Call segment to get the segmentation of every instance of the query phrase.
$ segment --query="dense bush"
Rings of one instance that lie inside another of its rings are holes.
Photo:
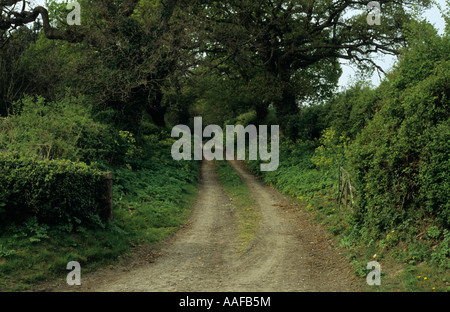
[[[99,222],[104,206],[104,197],[103,175],[98,171],[90,168],[86,165],[81,163],[75,163],[65,160],[39,160],[23,157],[17,158],[4,155],[0,155],[0,223],[4,225],[14,223],[19,224],[32,217],[36,218],[38,222],[48,224],[73,224],[71,225]]]
[[[448,229],[450,225],[449,169],[450,149],[449,143],[450,93],[450,69],[449,56],[450,42],[448,36],[439,37],[432,28],[423,27],[417,29],[410,49],[405,52],[397,67],[390,76],[377,90],[381,99],[377,104],[379,108],[373,118],[349,147],[348,154],[350,166],[359,195],[359,222],[371,230],[374,236],[395,228],[404,228],[407,232],[419,220],[424,220]]]
[[[81,223],[98,223],[103,203],[103,179],[100,171],[90,168],[86,163],[106,162],[112,157],[123,159],[130,153],[129,138],[108,126],[94,119],[89,99],[83,96],[72,96],[69,91],[52,103],[41,97],[25,97],[14,104],[14,110],[9,117],[0,120],[0,177],[0,220],[3,224],[20,223],[31,217],[35,217],[38,222],[48,224],[64,224],[72,226]]]
[[[338,94],[328,103],[329,109],[327,119],[329,126],[332,126],[337,132],[339,136],[343,136],[349,138],[354,139],[358,133],[362,130],[373,117],[375,110],[375,105],[377,98],[377,91],[364,83],[358,82],[353,86],[346,90]]]
[[[69,89],[65,94],[59,96],[56,101],[48,101],[40,96],[34,97],[26,96],[21,100],[15,103],[15,110],[9,117],[0,119],[0,151],[17,155],[35,157],[42,160],[65,159],[76,162],[80,161],[90,165],[103,164],[125,164],[134,158],[139,158],[139,151],[137,139],[133,133],[113,127],[113,112],[109,110],[98,111],[89,97],[81,95],[74,96]]]
[[[40,159],[67,159],[73,161],[83,161],[88,162],[108,154],[109,145],[113,147],[110,128],[103,124],[93,119],[88,99],[82,96],[76,97],[68,94],[53,102],[48,102],[42,97],[25,97],[15,104],[15,112],[0,122],[0,150],[20,155],[34,156]]]

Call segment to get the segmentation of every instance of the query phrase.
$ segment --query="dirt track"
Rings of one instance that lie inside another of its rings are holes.
[[[246,170],[241,162],[236,161],[230,162],[247,185],[258,204],[262,215],[260,229],[256,237],[245,252],[241,254],[237,253],[237,224],[231,199],[223,191],[215,171],[214,162],[202,161],[199,192],[190,223],[175,235],[163,243],[138,249],[134,256],[123,260],[116,266],[102,269],[94,273],[82,275],[82,285],[69,287],[63,284],[50,290],[63,291],[94,291],[99,292],[120,291],[146,291],[169,292],[186,291],[190,292],[209,291],[215,292],[230,291],[256,292],[265,291],[285,292],[324,291],[358,291],[361,282],[354,279],[347,261],[332,247],[323,230],[312,222],[300,208],[290,203],[289,199],[262,183]]]

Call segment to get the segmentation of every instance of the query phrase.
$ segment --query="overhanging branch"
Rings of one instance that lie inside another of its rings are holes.
[[[19,12],[14,10],[14,8],[8,10],[8,7],[14,7],[18,2],[22,2],[22,0],[0,0],[0,7],[2,11],[2,15],[0,18],[0,30],[6,30],[15,29],[21,26],[34,22],[41,16],[42,19],[45,36],[50,39],[56,39],[63,40],[74,43],[83,41],[85,37],[83,33],[69,29],[62,30],[54,28],[50,24],[49,14],[46,8],[40,6],[36,7],[32,10],[25,10],[25,1],[23,1],[22,10]]]

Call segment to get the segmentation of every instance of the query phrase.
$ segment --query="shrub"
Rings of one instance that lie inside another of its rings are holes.
[[[362,130],[373,117],[375,110],[375,103],[377,99],[377,95],[376,91],[371,89],[369,85],[359,82],[343,92],[336,95],[329,103],[330,109],[327,117],[332,127],[336,130],[338,135],[347,137],[354,139],[358,133]]]
[[[90,161],[101,154],[105,154],[109,142],[106,137],[110,135],[109,128],[93,119],[88,99],[82,96],[76,97],[68,95],[55,102],[47,102],[43,97],[25,97],[15,105],[15,112],[8,118],[0,122],[0,150],[9,151],[21,155],[35,156],[41,159],[68,159],[72,161]]]
[[[76,225],[82,223],[91,224],[100,220],[104,202],[103,176],[100,171],[95,170],[82,163],[76,163],[65,160],[40,160],[22,157],[18,158],[0,154],[0,224],[20,223],[32,217],[36,217],[39,223],[52,224],[59,224],[70,223]]]
[[[446,228],[450,226],[449,186],[450,154],[449,138],[450,132],[450,91],[449,87],[450,75],[450,65],[447,51],[437,47],[449,47],[448,36],[442,38],[424,27],[417,36],[410,49],[405,52],[398,66],[377,90],[380,100],[377,104],[379,108],[374,117],[350,145],[348,150],[349,166],[359,197],[359,222],[372,230],[375,236],[407,224],[412,220],[431,219],[434,224]]]

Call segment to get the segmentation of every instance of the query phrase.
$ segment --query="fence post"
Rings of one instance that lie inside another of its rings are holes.
[[[350,200],[350,205],[353,209],[354,201],[354,194],[353,196],[354,189],[352,185],[351,186],[350,175],[342,166],[339,166],[339,184],[338,197],[339,209],[342,201],[343,203],[347,209],[348,203]]]
[[[106,172],[103,174],[104,178],[104,183],[105,201],[104,214],[105,218],[107,221],[111,221],[114,219],[113,210],[113,183],[112,172]]]
[[[340,209],[341,201],[341,167],[339,164],[338,173],[338,206]]]

